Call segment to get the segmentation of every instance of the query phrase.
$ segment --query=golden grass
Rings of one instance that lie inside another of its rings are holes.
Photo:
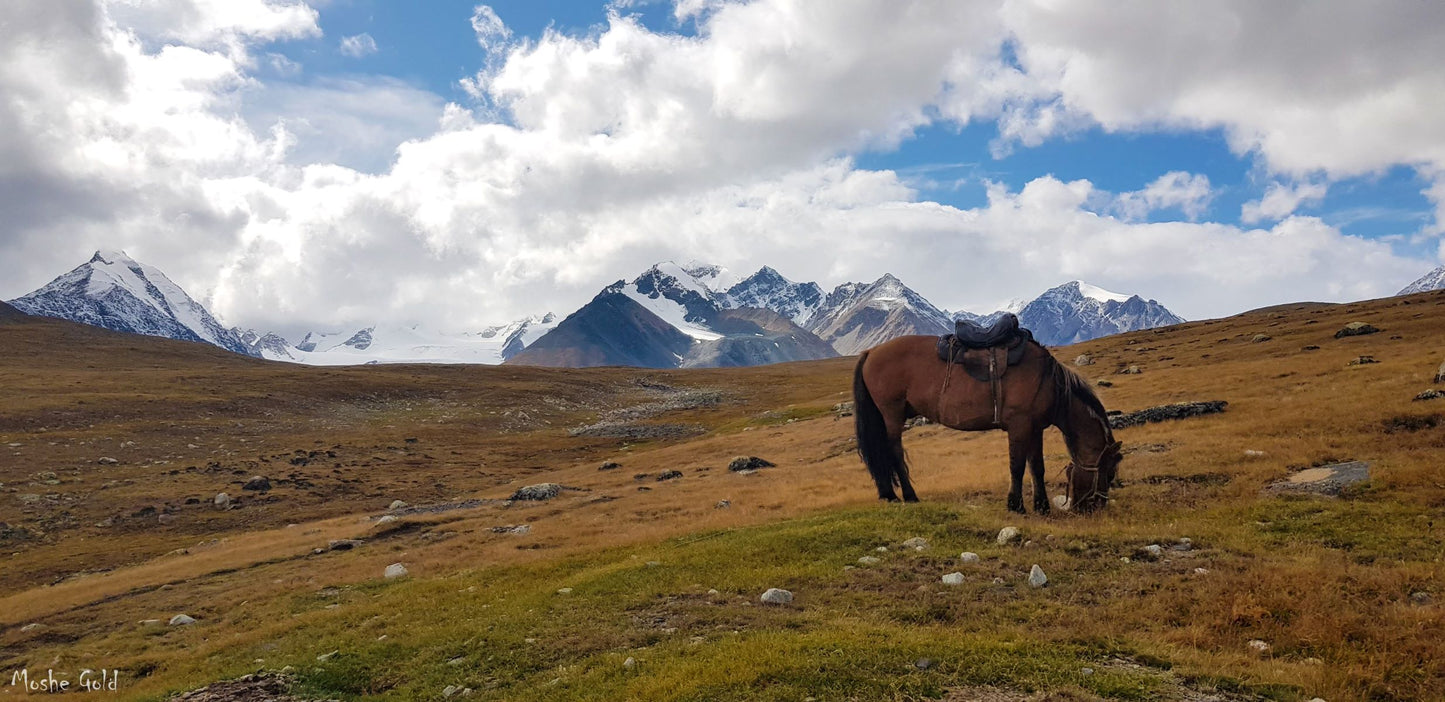
[[[6,667],[122,667],[129,697],[150,697],[265,666],[296,665],[316,695],[436,696],[448,680],[465,681],[487,698],[901,699],[981,685],[1139,699],[1205,688],[1287,699],[1431,699],[1445,684],[1441,582],[1444,425],[1445,406],[1410,400],[1429,385],[1445,343],[1445,294],[1338,306],[1291,306],[1090,342],[1056,352],[1063,361],[1088,351],[1106,407],[1127,411],[1178,400],[1228,399],[1227,413],[1118,431],[1128,451],[1110,510],[1096,518],[1019,516],[1004,513],[1006,445],[1000,436],[919,427],[904,439],[924,507],[879,506],[851,448],[852,423],[827,411],[848,396],[852,359],[745,369],[670,372],[457,367],[305,368],[238,359],[201,346],[113,335],[54,322],[0,327],[0,495],[7,524],[27,532],[4,540],[8,572],[0,587],[0,662]],[[638,442],[570,437],[566,429],[657,398],[641,382],[722,390],[720,405],[664,414],[643,422],[701,424],[711,431],[689,440]],[[1267,495],[1261,488],[1311,464],[1348,457],[1372,462],[1372,482],[1340,499]],[[490,504],[370,526],[393,498],[426,505],[472,497],[504,498],[519,485],[547,480],[581,488],[547,504]],[[860,555],[918,534],[936,543],[926,554],[890,553],[877,568],[842,571]],[[480,637],[501,650],[531,650],[524,637],[543,641],[542,665],[519,653],[470,658],[458,671],[445,662]],[[936,584],[964,548],[985,555],[984,572],[957,590]],[[775,582],[797,590],[801,605],[781,613],[743,605]],[[1139,547],[1189,536],[1199,548],[1156,563],[1136,560]],[[744,453],[780,464],[748,477],[726,472],[727,460]],[[1024,527],[1031,546],[997,548],[990,537],[1004,523]],[[359,550],[309,555],[330,538],[369,536]],[[1382,327],[1381,334],[1334,340],[1333,331],[1356,319]],[[183,630],[135,624],[184,611],[201,621]],[[1051,587],[1031,592],[1018,584],[1033,562],[1049,572]],[[277,486],[264,497],[237,489],[249,474],[268,474]],[[409,583],[380,584],[380,570],[400,560],[412,571]],[[1046,449],[1053,486],[1065,456],[1052,431]],[[225,489],[242,508],[216,512],[209,499]],[[724,591],[726,606],[693,603],[709,586]],[[169,525],[135,515],[147,506],[174,516]],[[672,635],[646,624],[651,615],[679,623]],[[528,535],[494,534],[493,526],[530,524]],[[292,466],[296,450],[337,454]],[[941,661],[933,671],[907,670],[916,656]],[[1256,656],[1244,645],[1253,638],[1271,643],[1270,655]],[[315,655],[343,647],[337,664],[317,666]],[[645,661],[640,671],[620,672],[626,656]],[[672,468],[685,477],[658,483],[651,477]],[[1380,364],[1347,366],[1358,355],[1373,355]],[[621,470],[598,472],[603,459],[622,462]],[[559,603],[557,587],[580,596]],[[1143,375],[1113,373],[1136,363]]]

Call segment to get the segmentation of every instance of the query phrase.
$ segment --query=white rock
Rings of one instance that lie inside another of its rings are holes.
[[[950,585],[962,585],[964,582],[964,575],[960,572],[954,572],[942,576],[941,581],[943,584]]]
[[[901,543],[904,548],[912,548],[916,550],[925,550],[929,545],[927,540],[921,537],[913,537]]]
[[[565,587],[557,590],[557,594],[562,595],[566,595],[572,593],[573,589],[569,587]]]
[[[1259,655],[1264,655],[1269,653],[1272,648],[1270,644],[1262,640],[1255,639],[1248,642],[1247,647],[1253,652]]]
[[[997,544],[1002,545],[1006,545],[1021,538],[1021,532],[1018,528],[1011,526],[1002,528],[997,537]]]
[[[407,503],[399,499],[398,499],[389,504],[388,509],[392,511],[403,509],[409,506]]]
[[[1151,544],[1144,547],[1143,551],[1152,558],[1158,558],[1162,557],[1163,551],[1162,547],[1157,544]]]
[[[1029,585],[1036,588],[1042,587],[1047,584],[1048,580],[1046,575],[1042,569],[1035,563],[1031,569],[1028,579]]]
[[[628,657],[623,663],[623,667],[629,670],[635,668],[637,664],[636,660],[632,657]]]
[[[447,685],[442,691],[442,695],[444,698],[448,698],[454,695],[459,691],[457,687],[453,685]]]
[[[221,492],[216,495],[213,500],[214,506],[220,509],[225,509],[229,507],[231,503],[231,498],[227,493]]]
[[[334,658],[339,655],[339,650],[333,650],[333,651],[317,656],[316,659],[319,662],[325,662],[330,660]]]
[[[195,619],[185,614],[180,614],[173,616],[169,621],[170,626],[178,626],[189,625],[195,623]]]
[[[1255,458],[1263,457],[1267,454],[1263,451],[1249,449],[1244,450],[1244,457]]]
[[[967,564],[977,563],[982,560],[978,554],[971,552],[963,552],[960,557],[960,562]]]
[[[385,579],[393,579],[403,577],[408,575],[408,571],[402,563],[395,563],[386,567],[384,574]]]
[[[1054,507],[1058,509],[1068,511],[1070,507],[1068,499],[1066,495],[1055,495],[1051,500]]]
[[[880,559],[876,557],[872,556],[863,556],[858,559],[858,563],[862,565],[871,565],[879,563]]]
[[[1198,575],[1206,575],[1210,573],[1209,569],[1201,567],[1198,567],[1193,570],[1193,572]]]
[[[880,546],[875,548],[875,552],[883,553],[887,553],[889,550],[887,546]]]
[[[30,632],[38,629],[42,627],[43,625],[39,623],[31,623],[24,626],[23,625],[20,629],[21,632]]]
[[[792,602],[794,594],[789,591],[777,588],[770,588],[762,594],[760,598],[763,603],[774,604],[787,604]]]
[[[706,592],[710,596],[715,596],[721,594],[719,593],[721,592],[716,589],[710,589]]]

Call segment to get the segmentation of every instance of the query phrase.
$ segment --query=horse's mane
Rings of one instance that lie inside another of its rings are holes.
[[[1083,403],[1091,415],[1102,425],[1107,441],[1113,442],[1112,432],[1107,417],[1107,411],[1087,380],[1059,362],[1049,353],[1053,368],[1053,378],[1055,385],[1054,423],[1060,430],[1064,436],[1066,444],[1071,454],[1076,450],[1077,428],[1068,410],[1076,400]]]

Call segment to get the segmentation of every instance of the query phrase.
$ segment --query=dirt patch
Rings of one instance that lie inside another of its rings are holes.
[[[289,694],[291,680],[279,674],[262,673],[244,676],[234,680],[218,682],[199,689],[184,693],[172,698],[172,702],[303,702],[303,698],[296,697]]]

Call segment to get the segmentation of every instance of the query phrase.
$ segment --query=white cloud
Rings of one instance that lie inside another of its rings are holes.
[[[362,33],[357,35],[342,37],[338,48],[343,55],[353,58],[361,58],[378,52],[378,47],[373,37],[367,33]]]
[[[252,74],[250,52],[273,40],[319,34],[314,10],[294,2],[83,4],[22,0],[24,22],[0,27],[0,157],[0,197],[9,225],[0,237],[0,294],[21,295],[103,247],[119,247],[160,267],[232,322],[288,330],[406,320],[463,329],[546,310],[571,311],[608,282],[665,258],[702,258],[745,270],[768,263],[794,278],[832,284],[894,272],[940,305],[1023,296],[1075,277],[1157,298],[1185,316],[1210,316],[1299,298],[1342,299],[1388,294],[1418,274],[1419,262],[1395,256],[1387,244],[1350,237],[1314,218],[1289,216],[1266,230],[1203,222],[1139,223],[1148,212],[1177,208],[1192,220],[1206,213],[1213,189],[1205,176],[1174,171],[1135,191],[1114,196],[1088,182],[1039,177],[1016,192],[994,185],[986,206],[963,210],[925,201],[892,171],[859,170],[850,157],[861,150],[890,148],[924,125],[996,121],[1002,148],[1034,144],[1092,123],[1112,130],[1220,128],[1273,172],[1345,175],[1391,164],[1445,164],[1431,100],[1441,64],[1404,59],[1393,45],[1375,53],[1370,38],[1400,28],[1413,49],[1433,56],[1424,28],[1357,12],[1359,27],[1279,30],[1303,60],[1235,22],[1269,9],[1214,3],[1191,6],[1183,19],[1144,4],[1127,12],[1028,3],[760,0],[749,4],[696,0],[675,3],[674,16],[697,23],[696,36],[654,32],[622,15],[584,37],[551,32],[517,42],[490,6],[478,5],[471,20],[487,66],[463,84],[480,101],[470,109],[385,79],[313,80],[310,84],[262,83]],[[1355,79],[1321,74],[1350,67],[1320,53],[1321,33],[1397,98],[1391,113]],[[1397,125],[1409,129],[1375,152],[1337,143],[1352,136],[1378,143]],[[1290,110],[1319,111],[1324,122],[1297,136]]]
[[[1208,176],[1201,174],[1192,174],[1181,171],[1172,171],[1160,177],[1139,191],[1120,194],[1115,201],[1115,207],[1125,218],[1135,220],[1142,219],[1159,210],[1178,207],[1190,220],[1196,219],[1205,212],[1214,195]]]
[[[1260,200],[1247,202],[1242,206],[1241,221],[1248,224],[1279,220],[1293,213],[1303,204],[1322,200],[1326,194],[1328,189],[1326,184],[1306,182],[1291,184],[1272,182]]]

